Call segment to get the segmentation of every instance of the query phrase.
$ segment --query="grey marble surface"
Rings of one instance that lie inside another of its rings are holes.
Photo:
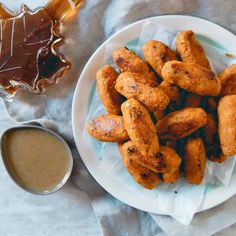
[[[39,196],[28,193],[20,189],[11,179],[8,175],[1,160],[0,161],[0,235],[3,236],[26,236],[30,235],[39,236],[58,235],[56,236],[74,235],[78,236],[89,235],[101,235],[96,218],[89,200],[87,196],[83,193],[70,181],[59,191],[51,195],[45,196]],[[1,99],[0,101],[0,133],[2,134],[3,131],[8,128],[16,124],[10,120],[4,108]]]

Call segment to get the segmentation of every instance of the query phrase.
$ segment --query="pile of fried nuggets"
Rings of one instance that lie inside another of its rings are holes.
[[[108,142],[117,142],[124,166],[137,182],[145,188],[152,189],[160,182],[169,183],[174,183],[183,175],[190,184],[200,184],[204,176],[207,158],[211,161],[220,163],[225,161],[229,155],[236,154],[236,64],[229,66],[218,76],[213,73],[203,48],[197,40],[193,31],[189,30],[176,35],[176,48],[177,54],[170,48],[161,42],[154,40],[148,41],[143,47],[144,60],[125,47],[115,50],[113,54],[114,63],[119,70],[120,74],[110,65],[105,65],[96,73],[97,89],[101,100],[108,114],[97,117],[88,124],[88,134],[101,141]]]

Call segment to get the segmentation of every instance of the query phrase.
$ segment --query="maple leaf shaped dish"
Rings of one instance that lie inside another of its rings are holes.
[[[19,90],[27,90],[33,93],[42,93],[49,84],[56,84],[58,78],[66,71],[68,71],[71,65],[58,50],[63,40],[58,31],[59,27],[46,11],[45,8],[40,8],[31,12],[27,6],[23,5],[20,13],[15,16],[11,13],[2,5],[0,7],[0,96],[6,99],[12,98],[15,93]]]

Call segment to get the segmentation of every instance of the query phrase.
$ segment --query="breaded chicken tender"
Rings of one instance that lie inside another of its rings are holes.
[[[165,140],[165,139],[174,140],[182,138],[187,136],[194,132],[203,126],[207,123],[207,115],[205,111],[201,108],[185,108],[180,110],[170,113],[161,120],[157,122],[157,133],[159,138]]]
[[[89,122],[88,127],[88,132],[90,135],[98,140],[106,142],[122,142],[128,140],[129,138],[128,134],[124,128],[123,117],[121,116],[109,114],[110,115],[102,115],[96,118]]]
[[[210,64],[205,54],[205,50],[204,49],[198,41],[193,31],[192,30],[188,30],[188,31],[181,32],[177,34],[176,41],[176,49],[181,58],[183,62],[187,62],[199,64],[200,65],[207,69],[211,70]]]
[[[222,150],[225,155],[232,155],[236,154],[236,95],[229,95],[220,99],[218,106],[218,129],[221,147]]]
[[[232,95],[236,95],[236,64],[232,64],[232,65],[223,70],[219,76],[219,77],[221,81],[222,87],[220,96]]]
[[[119,69],[122,72],[131,72],[140,74],[145,75],[147,81],[151,81],[156,82],[156,77],[154,73],[155,72],[152,72],[147,63],[138,56],[132,51],[127,48],[123,47],[124,48],[119,48],[114,51],[113,54],[113,59],[115,64]]]
[[[153,40],[151,40],[144,44],[143,48],[143,52],[145,60],[149,63],[155,72],[161,77],[162,77],[161,72],[163,65],[164,67],[165,62],[173,60],[177,60],[177,58],[175,53],[173,50],[163,43],[159,41]]]
[[[198,94],[188,93],[186,96],[184,104],[184,107],[194,107],[196,108],[201,106],[201,96],[197,95]]]
[[[168,173],[175,170],[180,166],[181,160],[181,159],[174,149],[170,148],[171,147],[160,146],[160,148],[158,152],[153,156],[144,156],[139,152],[137,147],[131,142],[133,141],[129,141],[125,143],[124,143],[122,147],[123,150],[130,159],[136,163],[149,169],[157,173]]]
[[[162,70],[162,75],[165,80],[171,83],[175,83],[180,87],[190,92],[203,96],[219,96],[221,88],[221,84],[219,79],[214,73],[207,69],[197,64],[185,62],[172,61],[165,63],[165,64]]]
[[[169,184],[173,184],[177,182],[178,178],[179,180],[181,176],[179,168],[171,172],[163,174],[162,177],[163,183]]]
[[[227,158],[227,156],[223,154],[220,147],[219,138],[217,130],[217,124],[215,115],[211,113],[208,113],[207,116],[207,123],[203,128],[204,140],[207,156],[207,157],[210,161],[215,162],[221,163],[225,161]]]
[[[149,111],[164,110],[167,106],[169,102],[169,97],[163,91],[163,90],[158,87],[152,87],[148,84],[147,83],[143,83],[140,79],[140,75],[133,73],[129,72],[125,72],[120,74],[116,81],[115,88],[118,92],[127,98],[134,98],[136,99],[145,106],[148,110]]]
[[[144,106],[134,98],[131,98],[124,102],[121,106],[121,110],[123,115],[124,125],[132,142],[138,149],[142,155],[146,156],[150,156],[154,155],[158,152],[159,148],[159,143],[158,138],[156,134],[156,129],[151,119],[150,115]]]
[[[104,65],[97,73],[96,75],[97,83],[97,87],[98,93],[106,111],[111,114],[118,114],[121,112],[120,108],[121,104],[123,101],[122,97],[115,89],[115,83],[118,76],[118,74],[112,66],[108,65]]]
[[[184,175],[188,183],[197,185],[201,183],[203,179],[205,173],[206,165],[206,153],[204,145],[201,139],[202,138],[193,138],[195,139],[191,139],[187,140],[187,142],[184,147],[185,154],[184,155]]]
[[[123,164],[132,177],[134,178],[136,182],[142,186],[147,189],[153,189],[159,182],[160,184],[160,179],[156,173],[147,168],[136,163],[131,159],[130,160],[130,156],[126,149],[127,148],[123,148],[123,144],[118,144],[121,155]]]

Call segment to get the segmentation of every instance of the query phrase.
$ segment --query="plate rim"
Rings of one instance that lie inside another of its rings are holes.
[[[213,26],[222,30],[230,37],[234,37],[236,41],[236,36],[226,28],[220,25],[213,22],[200,17],[185,15],[165,14],[167,15],[162,15],[145,18],[141,20],[136,21],[125,26],[120,29],[105,40],[93,53],[90,57],[83,69],[80,75],[74,91],[73,99],[72,104],[72,127],[73,135],[77,149],[84,164],[92,176],[95,180],[103,189],[114,197],[122,202],[135,208],[141,210],[151,213],[166,215],[166,213],[161,211],[156,212],[155,210],[151,211],[148,209],[138,207],[131,201],[127,199],[123,199],[123,197],[118,196],[109,190],[110,189],[96,174],[86,163],[86,158],[81,155],[81,151],[80,144],[79,140],[76,139],[76,132],[75,127],[76,119],[75,115],[76,107],[75,109],[76,104],[76,100],[78,96],[78,92],[83,80],[82,79],[86,71],[96,56],[104,47],[108,42],[119,35],[124,31],[128,29],[136,26],[139,24],[141,25],[147,21],[154,21],[159,18],[168,18],[172,17],[181,18],[186,20],[189,19],[199,21],[199,20],[207,24],[212,24]],[[197,212],[201,212],[207,210],[216,206],[224,202],[233,196],[236,192],[236,174],[234,174],[229,185],[227,187],[223,186],[218,187],[205,195],[204,199]],[[224,190],[224,195],[219,198],[215,198],[215,195],[223,189],[227,188],[228,190],[226,193]]]

